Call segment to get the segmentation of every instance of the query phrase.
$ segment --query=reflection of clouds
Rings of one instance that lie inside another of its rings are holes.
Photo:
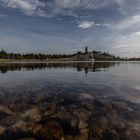
[[[84,99],[93,100],[95,98],[93,96],[86,93],[83,93],[78,96],[82,99]]]
[[[125,100],[132,103],[139,104],[140,104],[140,95],[139,91],[135,89],[130,87],[131,86],[120,86],[119,89],[116,89],[116,98],[122,98],[120,99]]]
[[[0,85],[11,92],[12,92],[14,87],[18,92],[23,90],[17,87],[25,87],[26,89],[31,86],[36,87],[36,88],[30,90],[36,92],[37,92],[37,88],[41,88],[38,86],[40,85],[42,89],[49,86],[54,88],[54,90],[59,89],[63,89],[59,91],[66,92],[70,92],[74,89],[80,90],[80,93],[74,90],[75,94],[82,93],[77,96],[81,99],[93,99],[92,95],[96,95],[96,92],[100,96],[111,99],[119,99],[126,100],[130,102],[140,104],[140,80],[139,73],[140,67],[139,63],[126,63],[120,62],[122,63],[109,62],[103,63],[105,62],[95,63],[94,64],[90,63],[60,63],[52,64],[54,63],[44,64],[46,63],[38,64],[10,64],[0,65],[0,71],[6,74],[1,74]],[[84,69],[89,72],[87,78],[83,73]],[[98,74],[97,70],[101,70]],[[105,68],[108,71],[104,71]],[[7,72],[11,70],[13,72]],[[82,72],[75,72],[80,71]]]

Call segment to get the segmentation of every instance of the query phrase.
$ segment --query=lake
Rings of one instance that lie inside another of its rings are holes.
[[[96,62],[92,63],[90,62],[76,63],[71,63],[0,63],[0,140],[74,140],[140,140],[140,62]]]

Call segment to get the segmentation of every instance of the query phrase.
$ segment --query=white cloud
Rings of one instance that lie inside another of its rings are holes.
[[[79,24],[78,27],[85,29],[91,28],[94,24],[94,22],[92,21],[82,21],[77,24]]]
[[[90,10],[90,11],[94,10],[98,10],[109,7],[110,6],[116,4],[116,7],[118,4],[118,10],[120,6],[122,10],[123,8],[124,2],[121,2],[125,0],[123,0],[55,0],[51,2],[47,2],[46,3],[47,6],[48,4],[49,3],[50,6],[51,4],[52,12],[51,14],[54,15],[60,14],[65,15],[77,16],[76,17],[78,16],[74,14],[76,14],[76,10]]]
[[[90,28],[93,26],[97,26],[101,27],[102,25],[102,27],[109,26],[109,24],[105,23],[96,23],[93,21],[79,21],[81,22],[76,22],[78,23],[78,27],[85,29]],[[74,21],[69,22],[72,23],[76,21]]]
[[[135,36],[133,35],[134,36],[130,35],[126,35],[124,36],[122,35],[121,37],[121,35],[117,37],[116,36],[116,40],[113,40],[112,45],[112,49],[111,49],[113,52],[118,54],[121,53],[124,55],[122,56],[132,56],[132,53],[134,56],[134,52],[140,52],[140,45],[139,47],[140,42],[139,38],[140,32],[136,32]]]
[[[112,29],[118,30],[122,31],[128,29],[132,27],[134,27],[134,25],[140,25],[140,15],[133,15],[135,16],[131,16],[123,20],[122,20],[116,24],[116,23],[111,26]]]
[[[123,50],[121,49],[128,49],[128,47],[132,46],[129,44],[118,44],[120,45],[113,46],[113,49],[119,50],[119,49]]]
[[[41,1],[37,0],[1,0],[3,4],[1,4],[5,7],[13,8],[18,9],[19,9],[26,14],[31,15],[38,15],[42,16],[44,15],[44,11],[40,9],[43,7],[45,7],[45,3]]]
[[[67,13],[69,14],[74,14],[76,9],[81,10],[79,9],[90,10],[97,10],[105,8],[110,6],[114,4],[116,4],[120,10],[125,12],[125,9],[127,9],[125,5],[127,5],[126,2],[128,1],[124,0],[51,0],[53,1],[45,0],[0,0],[0,4],[2,2],[4,6],[12,8],[17,8],[21,10],[26,14],[35,15],[43,15],[51,16],[56,14],[60,14],[67,15]],[[49,15],[48,14],[46,10],[47,9],[51,9],[51,13],[49,10]],[[70,13],[69,12],[72,10],[72,12]],[[137,1],[139,0],[134,0]]]
[[[140,15],[138,14],[136,15],[130,16],[122,20],[117,23],[115,23],[109,26],[110,30],[111,28],[112,35],[112,39],[110,39],[111,45],[111,51],[114,53],[119,54],[117,55],[127,56],[129,57],[134,56],[135,52],[140,52],[140,34],[140,29],[139,31],[140,25]],[[136,54],[137,57],[140,54]]]
[[[109,24],[107,23],[96,23],[95,26],[109,26]]]
[[[91,9],[99,9],[110,6],[110,5],[114,3],[118,4],[118,5],[122,3],[122,0],[56,0],[55,3],[56,5],[62,8],[76,8]]]
[[[140,31],[136,31],[138,32],[135,32],[129,35],[135,37],[136,36],[140,36]]]
[[[12,8],[17,8],[21,10],[26,14],[37,15],[44,15],[51,16],[57,14],[62,14],[64,15],[68,13],[73,15],[76,11],[75,11],[76,9],[80,10],[97,10],[109,7],[110,6],[115,4],[118,9],[119,10],[123,13],[127,13],[129,8],[131,8],[131,11],[135,11],[135,9],[140,11],[139,9],[140,1],[138,0],[133,0],[134,5],[132,7],[132,4],[126,0],[51,0],[53,1],[45,0],[0,0],[0,4],[2,2],[4,6]],[[48,10],[49,8],[49,15],[46,10],[46,9]],[[73,11],[70,13],[68,12]]]

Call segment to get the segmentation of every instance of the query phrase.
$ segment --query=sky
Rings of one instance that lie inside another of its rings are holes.
[[[140,56],[140,0],[0,0],[0,48],[10,52],[31,53],[29,52],[38,53],[73,53],[84,50],[84,46],[88,46],[89,50],[105,51],[120,56],[127,57]]]

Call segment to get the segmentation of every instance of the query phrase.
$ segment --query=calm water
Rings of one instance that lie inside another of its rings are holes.
[[[140,62],[97,62],[95,63],[58,63],[54,64],[36,63],[7,63],[0,64],[0,140],[74,140],[140,140]]]

